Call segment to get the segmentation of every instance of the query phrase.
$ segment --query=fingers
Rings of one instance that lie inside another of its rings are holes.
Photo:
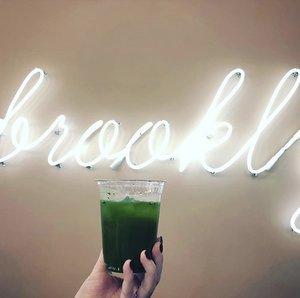
[[[153,258],[156,265],[157,271],[157,282],[159,282],[161,276],[163,265],[163,256],[162,252],[163,248],[163,242],[162,237],[159,237],[157,242],[154,245],[152,251]]]
[[[103,252],[101,249],[100,255],[93,269],[91,274],[99,273],[102,272],[106,272],[106,270],[103,256]]]
[[[92,297],[95,290],[96,289],[100,287],[101,289],[101,285],[107,283],[105,282],[109,282],[110,277],[106,272],[105,267],[102,250],[101,251],[100,255],[92,271],[88,277],[85,280],[81,286],[79,290],[75,296],[75,298],[84,297]]]
[[[120,298],[130,298],[133,296],[134,288],[134,275],[132,270],[130,266],[131,260],[126,260],[126,261],[123,266],[123,270],[124,278],[123,282],[122,287]]]
[[[157,284],[158,280],[157,272],[157,268],[153,260],[148,259],[144,250],[141,254],[140,256],[140,260],[145,270],[145,275],[140,287],[138,291],[138,297],[150,297],[150,296],[153,292]]]

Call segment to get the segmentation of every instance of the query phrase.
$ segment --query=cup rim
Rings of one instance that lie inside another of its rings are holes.
[[[164,183],[168,182],[166,180],[152,179],[95,179],[95,182],[157,182]]]

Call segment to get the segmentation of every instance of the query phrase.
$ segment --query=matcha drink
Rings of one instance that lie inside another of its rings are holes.
[[[145,249],[151,252],[153,246],[157,238],[157,234],[160,206],[160,201],[164,183],[163,181],[140,180],[121,180],[117,181],[103,180],[96,181],[100,187],[100,206],[102,233],[102,241],[104,260],[107,270],[110,274],[118,277],[122,277],[123,265],[127,259],[131,259],[134,273],[141,273],[145,271],[140,261],[140,253]]]
[[[134,272],[144,272],[143,268],[139,260],[140,252],[145,249],[150,251],[156,240],[159,215],[160,202],[148,202],[138,201],[128,197],[123,200],[116,202],[117,201],[100,200],[101,208],[102,236],[104,260],[108,270],[121,273],[124,262],[128,259],[131,259],[133,264]]]

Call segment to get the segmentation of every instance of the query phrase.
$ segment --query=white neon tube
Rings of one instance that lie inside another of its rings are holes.
[[[122,162],[125,159],[129,167],[133,169],[140,169],[145,166],[146,163],[147,165],[151,163],[149,160],[139,165],[134,164],[131,160],[130,157],[130,152],[132,148],[132,147],[149,129],[153,126],[153,122],[147,122],[141,126],[133,135],[127,144],[124,149],[123,149],[115,155],[115,159],[111,165],[110,167],[115,170]]]
[[[300,208],[298,208],[294,213],[291,218],[290,221],[290,225],[293,231],[297,233],[298,234],[300,234],[300,227],[297,227],[296,225],[296,221],[297,219],[300,215]]]
[[[217,170],[207,165],[205,161],[205,155],[208,151],[217,146],[217,143],[213,143],[210,141],[210,137],[214,129],[223,127],[227,129],[226,135],[219,144],[223,143],[230,137],[232,130],[232,125],[227,122],[216,122],[216,120],[222,110],[232,99],[244,82],[245,72],[240,68],[236,68],[228,73],[222,82],[206,114],[195,130],[192,132],[175,153],[176,158],[180,159],[179,171],[183,172],[189,163],[194,159],[199,160],[203,167],[210,172],[217,172]],[[230,80],[232,80],[235,76],[239,79],[227,96],[226,95],[222,101],[221,97]],[[235,159],[239,159],[237,155]],[[222,167],[219,171],[223,171]]]
[[[260,122],[256,131],[252,137],[250,146],[247,157],[247,166],[249,171],[253,174],[258,174],[266,170],[270,170],[272,167],[287,149],[295,143],[299,138],[299,130],[266,164],[258,169],[257,170],[253,168],[252,163],[253,153],[258,140],[261,134],[274,119],[282,110],[288,103],[296,91],[299,86],[300,82],[300,69],[295,68],[288,71],[283,77],[275,89]],[[276,108],[271,114],[270,112],[278,95],[288,78],[293,75],[297,77],[294,84],[286,96]]]
[[[88,162],[84,162],[81,158],[81,155],[83,150],[85,146],[84,146],[87,141],[91,136],[93,134],[103,125],[103,121],[101,120],[94,122],[85,132],[84,132],[79,140],[77,145],[76,148],[75,158],[78,164],[84,167],[89,167],[93,166],[97,163],[102,159],[102,155],[101,154],[93,160]]]

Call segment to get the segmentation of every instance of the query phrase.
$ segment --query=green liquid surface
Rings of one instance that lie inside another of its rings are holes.
[[[151,251],[157,237],[157,232],[160,206],[160,202],[143,202],[128,197],[121,201],[100,200],[101,212],[102,234],[102,238],[104,261],[108,270],[114,272],[122,273],[123,271],[122,266],[127,259],[131,259],[135,273],[144,272],[144,269],[139,259],[141,251],[145,249]]]

